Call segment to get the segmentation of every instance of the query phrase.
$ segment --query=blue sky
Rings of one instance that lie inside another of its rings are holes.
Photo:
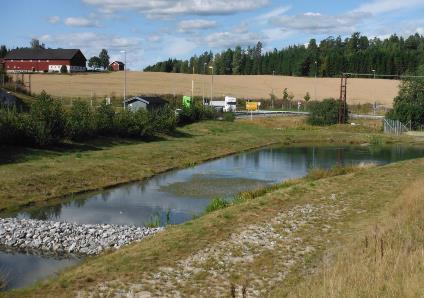
[[[0,44],[5,44],[9,48],[28,45],[31,38],[38,38],[49,47],[80,48],[88,58],[99,53],[102,48],[108,49],[112,59],[123,60],[121,50],[127,50],[128,67],[135,70],[168,57],[179,58],[188,58],[193,54],[211,50],[215,51],[238,45],[247,46],[263,41],[265,50],[282,48],[292,44],[306,44],[311,37],[320,40],[329,36],[347,36],[356,31],[369,36],[386,37],[393,33],[404,36],[418,32],[424,35],[424,0],[319,1],[295,0],[290,1],[280,0],[113,0],[22,0],[20,1],[3,1],[0,22]]]

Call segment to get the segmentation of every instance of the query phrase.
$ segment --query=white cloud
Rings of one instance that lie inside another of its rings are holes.
[[[204,38],[204,43],[206,43],[209,47],[214,48],[232,48],[239,45],[242,46],[255,45],[259,41],[263,40],[264,36],[259,33],[249,31],[245,28],[241,27],[230,31],[216,32],[209,35]]]
[[[277,17],[282,15],[291,9],[291,7],[289,6],[282,6],[264,14],[257,16],[256,19],[260,21],[268,21],[269,19]]]
[[[295,32],[288,31],[281,28],[269,28],[262,30],[262,32],[267,42],[271,42],[284,39],[290,37]]]
[[[373,14],[378,14],[396,11],[400,9],[411,9],[419,6],[424,7],[424,0],[375,0],[365,4],[360,5],[354,12],[365,12]]]
[[[79,33],[63,33],[55,35],[51,35],[47,34],[39,37],[40,41],[61,47],[91,48],[95,48],[102,49],[100,48],[121,49],[135,47],[141,43],[142,39],[134,37],[121,37],[113,36],[91,32],[83,32]]]
[[[370,16],[370,14],[365,12],[352,12],[341,15],[332,16],[328,15],[323,15],[319,13],[305,13],[300,15],[290,16],[282,16],[272,19],[271,23],[281,28],[288,30],[300,31],[306,33],[331,34],[339,34],[350,33],[356,30],[357,25],[366,18]]]
[[[75,27],[99,27],[100,25],[98,22],[98,21],[87,18],[81,17],[69,17],[64,20],[64,24],[68,26]]]
[[[166,49],[166,54],[171,57],[180,58],[187,58],[186,55],[190,54],[197,46],[195,42],[187,40],[187,39],[179,37],[171,37],[171,38],[167,40],[167,44],[171,45]]]
[[[212,20],[194,19],[196,20],[184,20],[178,23],[178,30],[182,32],[186,32],[200,30],[210,29],[215,27],[216,25],[216,21]]]
[[[82,0],[87,4],[99,7],[102,12],[107,13],[112,13],[125,10],[137,11],[150,17],[163,17],[177,15],[220,15],[231,14],[244,11],[248,11],[263,7],[269,4],[270,0],[241,0],[237,1],[225,0],[146,0],[142,1],[136,0]]]
[[[48,18],[48,22],[52,24],[56,24],[60,22],[60,17],[58,16],[51,16]]]

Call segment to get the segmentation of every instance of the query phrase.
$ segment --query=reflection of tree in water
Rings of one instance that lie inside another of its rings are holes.
[[[108,191],[104,191],[100,194],[101,198],[104,202],[107,202],[108,200],[111,196],[111,192],[110,190]]]
[[[35,209],[28,211],[28,213],[31,219],[47,220],[59,218],[62,210],[62,204],[41,208]]]

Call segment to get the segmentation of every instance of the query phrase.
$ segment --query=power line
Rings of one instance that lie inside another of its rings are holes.
[[[407,78],[424,78],[424,76],[403,75],[389,75],[379,74],[355,73],[342,73],[343,76],[353,76],[376,77],[383,77],[400,78],[400,79]]]

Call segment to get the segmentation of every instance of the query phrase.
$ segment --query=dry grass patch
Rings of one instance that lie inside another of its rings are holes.
[[[295,297],[423,297],[424,263],[424,179],[420,176],[417,181],[413,182],[399,197],[397,201],[391,206],[391,212],[380,221],[376,221],[374,225],[343,247],[334,255],[327,256],[316,275],[308,279],[289,295]]]

